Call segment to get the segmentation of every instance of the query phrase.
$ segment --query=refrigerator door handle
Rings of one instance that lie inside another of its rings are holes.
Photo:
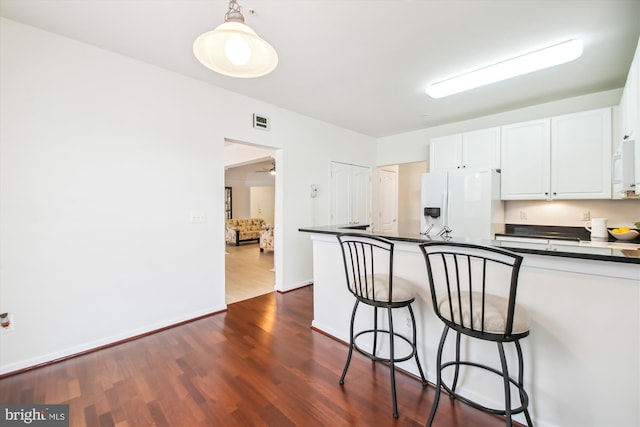
[[[443,194],[442,206],[444,207],[443,223],[443,227],[448,225],[449,223],[449,207],[450,209],[449,200],[449,191],[444,191]]]

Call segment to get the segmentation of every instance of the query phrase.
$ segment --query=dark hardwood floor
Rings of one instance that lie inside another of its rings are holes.
[[[70,404],[70,426],[116,426],[120,427],[275,426],[422,426],[426,421],[434,393],[432,387],[423,388],[415,378],[402,374],[397,375],[399,419],[393,419],[390,398],[388,368],[355,354],[344,387],[337,384],[346,356],[346,346],[310,328],[312,317],[312,286],[284,294],[272,293],[229,305],[228,311],[106,349],[1,379],[0,384],[0,403],[21,403]],[[504,426],[504,420],[477,411],[443,397],[434,425],[442,427],[483,427]]]

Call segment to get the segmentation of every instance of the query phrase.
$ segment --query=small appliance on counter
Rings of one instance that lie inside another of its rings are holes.
[[[591,220],[586,222],[584,226],[586,230],[590,231],[591,240],[600,241],[605,241],[609,239],[607,224],[607,218],[592,218]]]

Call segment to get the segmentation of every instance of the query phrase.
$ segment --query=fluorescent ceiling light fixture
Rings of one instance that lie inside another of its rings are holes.
[[[571,61],[581,56],[583,51],[582,41],[577,39],[568,41],[526,54],[446,80],[432,84],[426,88],[425,92],[433,98],[439,98],[511,78]]]
[[[225,22],[213,30],[200,35],[194,42],[193,51],[197,59],[206,67],[214,71],[227,76],[245,78],[259,77],[267,74],[274,70],[278,63],[278,56],[274,48],[267,42],[258,36],[251,28],[244,24],[244,18],[240,7],[235,0],[230,0],[228,10],[225,16]]]

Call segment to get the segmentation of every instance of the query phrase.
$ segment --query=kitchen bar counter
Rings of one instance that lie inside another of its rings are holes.
[[[570,236],[553,238],[542,236],[536,236],[540,242],[525,241],[527,242],[500,240],[476,240],[472,241],[454,238],[450,241],[463,241],[482,245],[506,248],[515,252],[545,256],[571,258],[578,259],[619,263],[640,264],[640,244],[617,242],[594,242],[582,240]],[[428,236],[417,233],[404,232],[392,233],[373,232],[366,230],[362,230],[360,225],[357,229],[350,225],[334,225],[330,226],[310,227],[300,228],[299,231],[304,232],[336,235],[345,232],[354,232],[382,237],[395,241],[399,241],[415,243],[421,243],[434,240],[444,240],[435,236]]]
[[[636,427],[640,425],[640,288],[640,269],[637,246],[589,242],[550,243],[551,239],[542,243],[518,242],[490,240],[476,243],[505,247],[522,254],[524,258],[519,278],[518,301],[532,315],[531,335],[522,341],[525,364],[525,386],[529,392],[533,421],[537,427],[564,427],[568,426],[597,427],[608,425],[619,427]],[[353,297],[346,289],[342,257],[336,234],[349,231],[385,237],[395,242],[394,273],[413,285],[416,297],[413,307],[416,315],[419,356],[428,380],[435,383],[435,357],[442,326],[432,309],[424,259],[417,243],[428,241],[428,237],[410,233],[385,234],[351,229],[347,226],[301,227],[300,232],[309,233],[313,246],[313,283],[314,301],[313,328],[344,341],[348,340]],[[502,382],[466,372],[457,387],[487,406],[499,406],[503,398]],[[464,354],[481,363],[495,365],[497,358],[495,345],[463,341]],[[372,321],[373,313],[363,312],[355,322],[362,327]],[[409,373],[417,374],[416,362],[408,361],[398,365]],[[410,333],[400,312],[396,323],[402,334]],[[515,361],[513,353],[508,353],[510,365]],[[448,346],[444,351],[450,354],[454,349]],[[423,392],[417,383],[415,393]],[[515,420],[525,421],[519,413]],[[337,374],[343,366],[335,366]]]

